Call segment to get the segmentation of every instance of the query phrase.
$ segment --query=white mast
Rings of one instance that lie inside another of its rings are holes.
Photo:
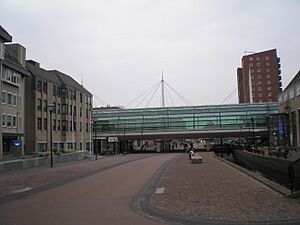
[[[164,86],[164,82],[163,73],[163,69],[162,72],[162,81],[161,79],[162,87],[162,107],[165,107],[165,101]]]
[[[252,88],[252,77],[250,69],[250,66],[249,68],[249,77],[248,75],[249,81],[249,93],[250,103],[253,103],[253,99]]]

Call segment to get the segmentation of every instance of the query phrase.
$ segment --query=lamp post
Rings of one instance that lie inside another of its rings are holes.
[[[49,104],[48,107],[47,107],[50,113],[50,153],[51,167],[53,167],[53,147],[52,132],[52,128],[53,130],[52,123],[52,114],[54,110],[54,108],[55,108],[53,104]]]
[[[252,128],[252,134],[253,142],[254,152],[255,150],[255,143],[256,145],[255,141],[256,143],[255,138],[254,124],[254,119],[252,116],[251,120]]]

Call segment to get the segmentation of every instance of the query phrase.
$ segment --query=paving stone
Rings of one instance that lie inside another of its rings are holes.
[[[236,169],[214,158],[211,153],[201,153],[203,160],[203,164],[191,164],[188,155],[183,154],[171,162],[161,178],[157,187],[165,187],[165,193],[158,195],[153,195],[150,200],[150,204],[166,213],[176,216],[190,218],[229,221],[264,221],[285,220],[300,219],[300,201],[296,199],[288,199],[247,175]]]

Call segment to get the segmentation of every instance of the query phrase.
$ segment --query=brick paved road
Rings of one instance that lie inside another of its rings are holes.
[[[281,195],[236,169],[214,158],[211,153],[200,153],[203,157],[203,164],[191,164],[186,154],[182,155],[171,162],[162,177],[157,187],[165,187],[165,193],[161,194],[154,194],[150,201],[153,206],[169,214],[179,216],[199,219],[231,221],[266,221],[275,220],[300,219],[300,204],[298,200],[293,200],[282,197]]]
[[[148,180],[154,175],[156,171],[163,163],[176,156],[176,154],[158,154],[153,157],[149,157],[139,160],[131,162],[112,168],[64,185],[42,192],[27,197],[19,200],[13,201],[0,205],[0,225],[85,225],[92,225],[96,224],[111,225],[160,225],[161,223],[148,219],[132,211],[129,206],[134,197],[141,191]],[[138,157],[132,155],[128,157]]]
[[[54,164],[53,169],[48,166],[20,170],[3,172],[0,173],[0,204],[1,202],[1,197],[9,195],[14,191],[28,187],[33,188],[37,188],[42,187],[80,175],[96,170],[121,163],[146,157],[153,156],[153,154],[131,154],[126,156],[120,155],[110,156],[97,160],[86,160],[70,162],[66,163]]]

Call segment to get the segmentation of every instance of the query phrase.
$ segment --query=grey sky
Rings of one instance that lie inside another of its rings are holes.
[[[252,51],[258,51],[276,48],[281,58],[284,88],[300,69],[299,59],[300,51],[300,1],[294,0],[254,0],[250,1],[236,0],[217,1],[162,0],[118,0],[96,1],[88,0],[82,1],[74,0],[64,1],[54,0],[50,1],[30,0],[0,0],[0,23],[13,37],[13,42],[18,42],[27,48],[27,58],[39,61],[42,67],[48,69],[57,69],[70,75],[80,82],[82,75],[84,82],[84,86],[107,103],[114,105],[125,105],[137,96],[152,86],[160,80],[162,67],[167,82],[195,105],[212,104],[220,104],[230,92],[237,88],[236,69],[240,64],[241,58],[245,50]],[[150,106],[158,106],[160,97],[156,96]],[[172,94],[177,106],[185,104]],[[237,103],[237,94],[227,103]],[[99,105],[98,101],[94,101],[95,105]],[[129,106],[135,107],[137,103]]]

